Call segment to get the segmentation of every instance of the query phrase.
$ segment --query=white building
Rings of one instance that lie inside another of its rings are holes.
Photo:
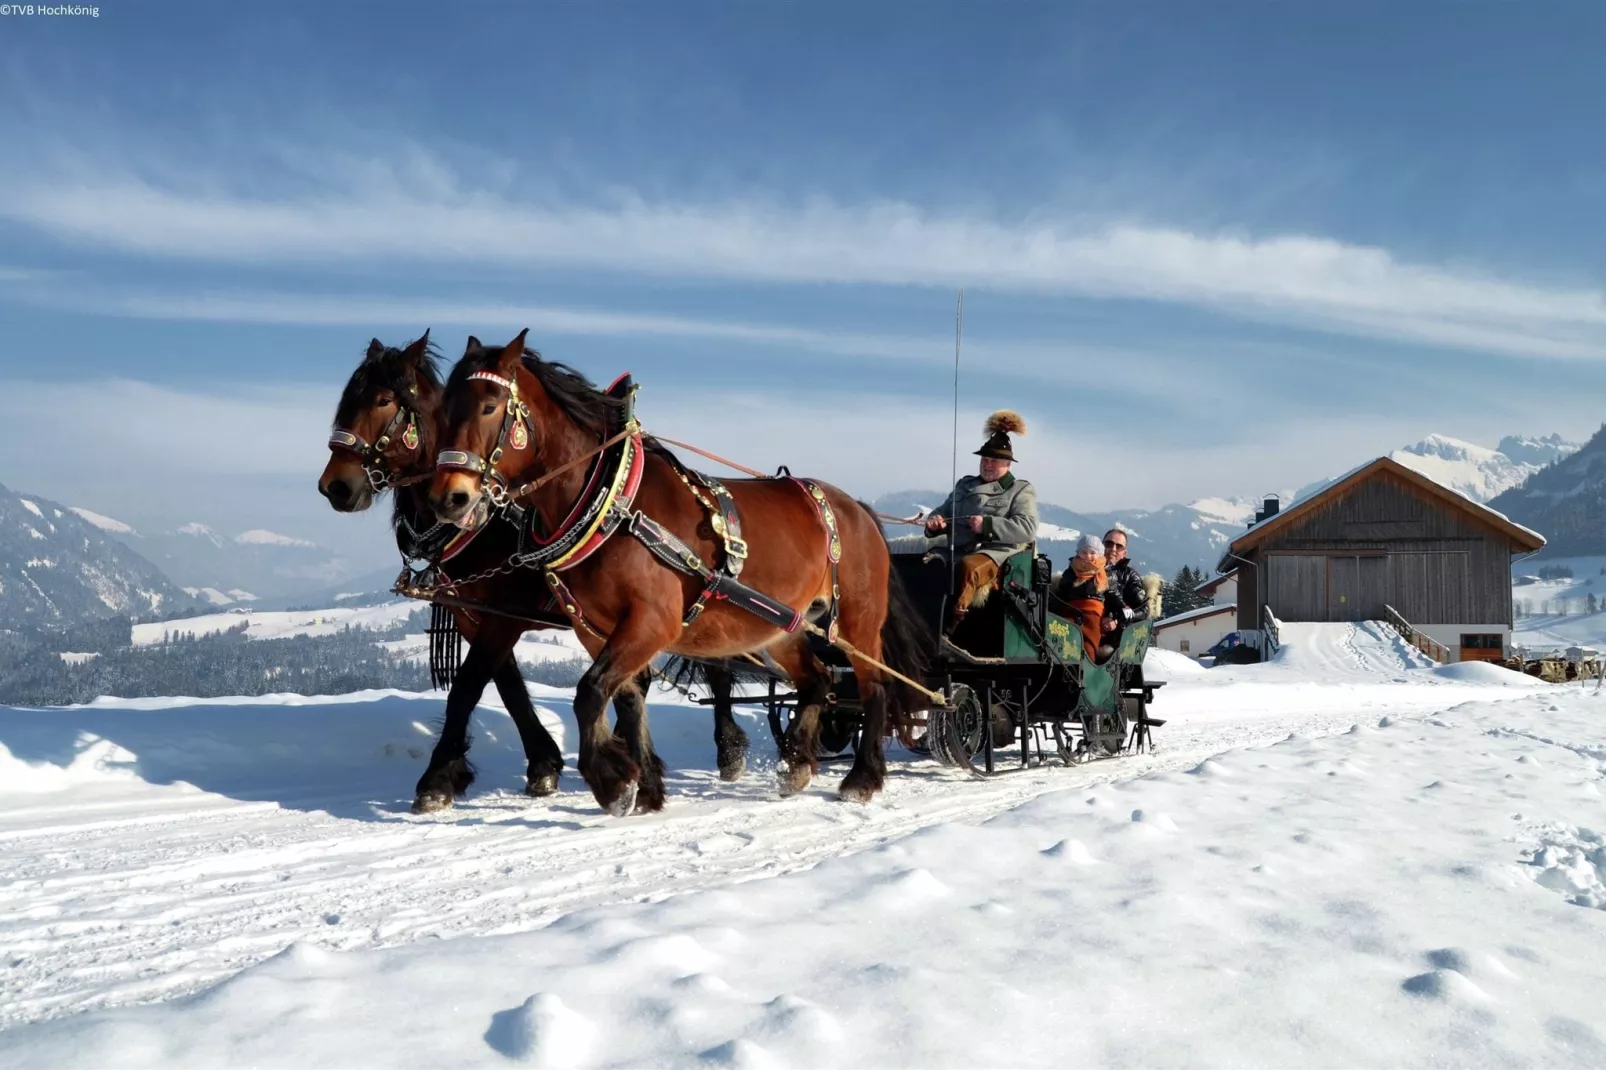
[[[1155,623],[1152,644],[1160,648],[1181,653],[1196,659],[1236,629],[1236,604],[1206,606],[1173,616]]]
[[[1197,593],[1210,598],[1212,605],[1235,605],[1237,601],[1238,579],[1238,570],[1235,568],[1199,585]]]

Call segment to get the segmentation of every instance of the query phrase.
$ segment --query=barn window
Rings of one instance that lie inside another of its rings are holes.
[[[1180,641],[1180,651],[1186,653],[1190,651],[1190,642],[1187,638]]]

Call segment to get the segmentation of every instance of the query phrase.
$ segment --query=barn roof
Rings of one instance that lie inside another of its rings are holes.
[[[1384,455],[1360,466],[1323,489],[1296,503],[1286,510],[1255,525],[1232,542],[1228,551],[1240,554],[1264,541],[1268,536],[1363,483],[1386,474],[1394,476],[1447,506],[1462,512],[1478,523],[1505,536],[1514,551],[1530,552],[1540,550],[1547,542],[1542,535],[1511,520],[1503,514],[1471,499]],[[1224,557],[1223,564],[1231,560]]]

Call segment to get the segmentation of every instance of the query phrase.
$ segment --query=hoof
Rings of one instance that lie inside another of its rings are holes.
[[[861,804],[867,804],[872,801],[875,792],[867,788],[842,786],[839,790],[838,797],[840,801]]]
[[[416,796],[411,808],[413,814],[422,814],[434,812],[451,808],[453,802],[451,794],[434,791],[420,793]]]
[[[781,797],[786,797],[806,789],[812,781],[812,770],[805,764],[800,764],[794,767],[782,767],[777,770],[778,784]]]
[[[619,794],[612,803],[607,806],[607,811],[611,816],[621,818],[630,814],[634,811],[639,789],[637,782],[631,781],[622,786]]]
[[[557,773],[548,773],[528,778],[525,794],[530,797],[545,797],[553,795],[558,791],[559,777]]]
[[[722,762],[719,766],[719,776],[721,781],[728,782],[736,782],[744,775],[746,767],[745,756],[741,756],[728,763]]]

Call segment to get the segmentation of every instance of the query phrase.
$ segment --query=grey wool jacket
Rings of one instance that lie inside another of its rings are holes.
[[[961,555],[979,552],[987,555],[1000,565],[1011,555],[1025,549],[1035,541],[1039,524],[1036,493],[1031,483],[1006,472],[998,481],[984,482],[977,475],[968,475],[959,480],[950,494],[931,514],[946,517],[953,526],[956,549]],[[968,520],[971,515],[980,515],[985,518],[979,535],[970,530]],[[946,545],[947,536],[944,532],[940,537]]]

